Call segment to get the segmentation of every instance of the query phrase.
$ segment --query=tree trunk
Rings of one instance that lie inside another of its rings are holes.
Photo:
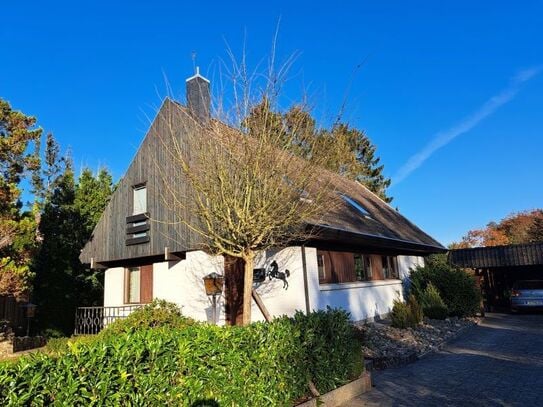
[[[251,323],[251,313],[252,295],[253,275],[255,253],[250,252],[243,257],[244,263],[244,271],[243,306],[243,325],[247,325]]]

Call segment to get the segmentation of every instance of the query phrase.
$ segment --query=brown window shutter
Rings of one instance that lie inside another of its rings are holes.
[[[384,280],[383,271],[382,257],[378,255],[371,255],[372,273],[372,280]]]
[[[153,264],[149,265],[145,265],[140,268],[141,272],[140,281],[140,302],[145,304],[152,302],[153,298]]]

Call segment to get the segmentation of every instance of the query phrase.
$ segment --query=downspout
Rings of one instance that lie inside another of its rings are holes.
[[[309,295],[308,284],[307,267],[306,260],[305,245],[301,245],[302,260],[303,274],[304,284],[305,304],[306,310],[306,314],[310,314],[310,308]]]

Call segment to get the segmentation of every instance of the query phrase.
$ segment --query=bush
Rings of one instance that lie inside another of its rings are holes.
[[[421,323],[423,319],[423,310],[421,306],[414,295],[410,295],[408,300],[408,304],[411,312],[411,322],[412,326],[415,326]]]
[[[313,380],[321,393],[359,376],[362,368],[361,359],[355,363],[360,347],[356,342],[347,314],[341,311],[329,310],[306,315],[299,313],[293,318],[279,318],[270,323],[255,323],[245,327],[222,327],[193,322],[182,327],[161,326],[132,329],[113,335],[96,336],[91,340],[68,340],[67,349],[56,355],[37,353],[22,357],[15,362],[2,364],[0,368],[0,398],[4,405],[97,405],[106,402],[112,405],[194,405],[207,400],[222,405],[250,405],[261,406],[292,405],[295,401],[308,394],[308,380]]]
[[[162,326],[167,326],[171,328],[177,328],[181,329],[187,326],[193,325],[195,322],[193,319],[183,316],[181,310],[176,304],[162,300],[155,299],[150,303],[139,309],[133,312],[125,318],[117,320],[106,327],[100,334],[101,336],[116,335],[122,333],[134,332],[139,329],[146,328],[150,328]]]
[[[423,315],[422,309],[415,297],[411,295],[407,303],[400,300],[394,300],[393,308],[391,314],[391,318],[392,326],[398,328],[403,329],[416,327],[422,321]]]
[[[294,321],[301,334],[301,346],[308,351],[305,355],[305,360],[303,364],[307,370],[308,380],[312,380],[320,393],[327,392],[345,383],[346,379],[358,376],[363,369],[362,345],[357,336],[357,332],[349,321],[349,315],[345,310],[329,308],[325,311],[317,311],[307,315],[298,311],[294,317]]]
[[[436,287],[430,282],[426,287],[421,296],[421,303],[424,315],[429,318],[434,319],[438,319],[442,320],[446,318],[448,314],[448,310]]]
[[[391,320],[392,326],[397,328],[404,329],[410,326],[412,320],[411,315],[411,311],[409,305],[398,299],[394,300],[393,307],[391,314]]]
[[[474,278],[465,271],[450,265],[446,261],[431,259],[424,267],[419,267],[411,272],[411,285],[412,293],[420,300],[424,294],[427,286],[431,283],[436,287],[440,295],[448,310],[450,316],[464,317],[474,315],[479,311],[480,305],[480,292],[476,285]]]

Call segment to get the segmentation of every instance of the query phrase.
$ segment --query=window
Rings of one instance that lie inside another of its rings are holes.
[[[133,187],[133,215],[145,213],[147,212],[147,200],[146,185],[138,185]]]
[[[357,201],[350,197],[346,195],[342,194],[341,196],[343,199],[345,201],[351,205],[353,207],[361,214],[365,217],[371,217],[369,212]]]
[[[369,255],[358,254],[354,254],[354,260],[356,279],[358,281],[364,281],[371,280],[372,278],[371,259]]]
[[[396,257],[392,256],[382,256],[383,276],[384,279],[398,279],[399,277],[397,268]]]
[[[138,267],[133,267],[126,270],[125,297],[125,303],[140,303],[141,281],[141,269]]]

